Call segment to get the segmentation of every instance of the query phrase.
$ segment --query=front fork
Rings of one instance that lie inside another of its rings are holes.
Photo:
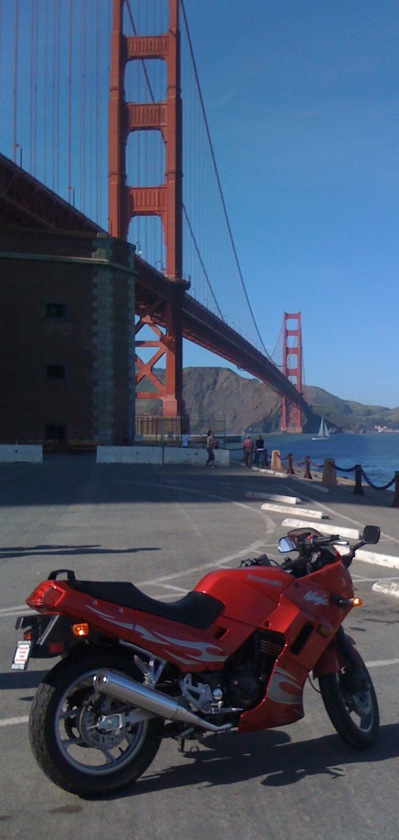
[[[354,659],[354,651],[355,641],[347,635],[341,624],[333,639],[323,653],[316,664],[313,669],[313,674],[316,678],[322,675],[330,673],[339,673],[344,666],[349,663],[353,665]]]

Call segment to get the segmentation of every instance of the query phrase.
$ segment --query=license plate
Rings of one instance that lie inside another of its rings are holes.
[[[13,660],[11,665],[11,669],[16,670],[26,670],[28,666],[30,655],[31,647],[32,643],[29,641],[20,640],[17,644]]]

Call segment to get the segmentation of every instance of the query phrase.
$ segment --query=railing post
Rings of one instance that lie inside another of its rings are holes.
[[[271,460],[271,470],[277,472],[281,472],[282,470],[281,460],[280,455],[280,451],[278,450],[274,450],[272,451]]]
[[[355,485],[353,490],[353,494],[362,495],[364,495],[364,493],[361,482],[362,474],[362,470],[361,465],[357,464],[356,466],[355,464]]]
[[[395,471],[394,495],[393,501],[392,503],[392,507],[399,507],[399,471]]]
[[[325,459],[323,467],[322,483],[331,486],[337,485],[336,473],[335,460],[333,459]]]

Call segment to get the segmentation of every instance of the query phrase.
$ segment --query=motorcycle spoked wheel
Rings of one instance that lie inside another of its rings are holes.
[[[137,723],[131,723],[123,717],[133,708],[104,695],[95,695],[92,684],[92,676],[99,671],[108,668],[142,682],[142,676],[132,663],[121,654],[105,650],[91,651],[62,661],[49,672],[38,688],[31,707],[29,731],[32,750],[39,765],[46,775],[56,784],[67,791],[84,796],[104,795],[117,791],[135,781],[149,766],[157,753],[162,739],[163,720],[154,717]],[[101,720],[110,715],[106,724],[101,725]]]
[[[354,648],[351,652],[351,658],[346,667],[338,673],[320,675],[319,680],[320,689],[326,710],[333,725],[340,736],[348,745],[359,750],[365,749],[373,744],[378,736],[379,728],[379,712],[377,699],[371,678],[361,657]]]

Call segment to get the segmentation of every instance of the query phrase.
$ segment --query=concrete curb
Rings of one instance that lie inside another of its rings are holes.
[[[256,498],[266,500],[271,502],[280,503],[291,505],[301,504],[303,502],[300,498],[293,496],[267,494],[262,492],[252,491],[246,491],[245,496],[249,498]]]
[[[331,488],[328,486],[322,485],[316,477],[312,480],[306,479],[302,476],[297,474],[292,475],[285,472],[279,472],[266,468],[258,467],[254,465],[251,467],[252,471],[273,477],[285,479],[291,479],[296,482],[300,483],[304,486],[310,487],[315,490],[325,494],[329,493]]]
[[[265,503],[261,505],[261,510],[266,510],[283,513],[292,513],[290,506],[286,506],[277,504],[269,503]],[[312,517],[316,519],[327,519],[329,518],[328,514],[323,511],[318,511],[302,508],[301,507],[300,512],[300,516],[307,516]],[[314,527],[320,528],[320,526],[318,525]],[[327,529],[329,532],[332,529]],[[294,525],[293,527],[299,527]]]
[[[151,446],[142,445],[138,446],[97,446],[96,463],[105,464],[112,464],[116,463],[129,464],[170,465],[176,465],[205,466],[207,454],[205,448],[164,446]],[[230,454],[228,450],[216,449],[215,454],[215,465],[228,467],[230,463]]]
[[[5,463],[25,462],[38,463],[43,463],[43,445],[24,444],[22,445],[16,444],[14,445],[4,444],[0,446],[0,462]]]

